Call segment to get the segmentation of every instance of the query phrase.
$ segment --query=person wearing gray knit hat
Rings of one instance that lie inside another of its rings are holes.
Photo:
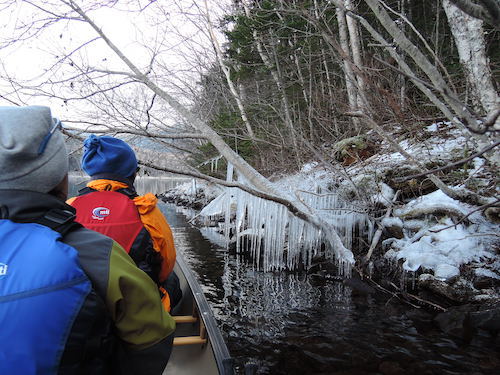
[[[68,158],[59,120],[53,118],[50,108],[42,106],[12,107],[0,107],[0,302],[0,321],[5,323],[2,329],[0,344],[0,374],[90,374],[94,375],[127,374],[161,375],[167,365],[173,345],[175,322],[163,306],[157,286],[146,273],[141,270],[118,242],[107,236],[85,228],[76,221],[76,209],[66,203],[68,188]]]
[[[34,192],[48,193],[55,187],[67,176],[68,168],[68,156],[63,137],[59,130],[60,121],[52,117],[50,108],[42,106],[28,106],[24,107],[0,107],[0,189],[36,191]]]

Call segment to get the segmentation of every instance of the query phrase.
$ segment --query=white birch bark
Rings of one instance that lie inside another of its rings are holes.
[[[356,111],[358,107],[357,85],[356,78],[352,69],[350,60],[351,60],[348,31],[346,17],[346,13],[343,7],[342,8],[338,7],[336,13],[339,30],[339,43],[344,55],[341,57],[343,61],[343,67],[345,78],[347,95],[350,108],[351,111]],[[359,119],[353,119],[354,124],[357,129],[359,129]]]
[[[458,52],[460,61],[464,68],[466,73],[467,83],[476,109],[480,112],[487,113],[496,109],[500,104],[500,99],[493,85],[492,76],[486,51],[483,27],[483,21],[472,17],[462,11],[448,0],[443,0],[443,7],[446,13],[449,25],[453,35]],[[500,129],[500,122],[495,125]]]
[[[346,21],[349,34],[350,47],[350,51],[352,55],[352,59],[354,64],[359,71],[361,71],[363,66],[362,57],[361,47],[360,34],[358,27],[357,22],[353,17],[346,17]],[[366,95],[365,91],[366,87],[363,76],[359,73],[353,72],[357,85],[357,103],[360,108],[367,106]],[[344,0],[345,8],[350,11],[355,11],[355,6],[353,0]]]

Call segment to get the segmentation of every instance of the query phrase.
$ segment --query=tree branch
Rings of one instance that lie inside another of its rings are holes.
[[[465,13],[472,17],[482,20],[495,28],[495,29],[500,30],[500,2],[495,0],[479,0],[480,4],[476,4],[469,0],[450,0],[455,6]]]
[[[91,132],[97,134],[103,134],[108,133],[112,131],[118,134],[129,134],[148,137],[150,138],[165,139],[206,139],[206,136],[200,133],[179,133],[157,134],[151,133],[146,130],[143,131],[139,130],[135,130],[128,128],[118,128],[101,130],[99,129],[87,130],[89,129],[83,130],[79,128],[65,126],[65,129],[70,131]],[[93,126],[107,126],[104,124],[100,124],[94,123]],[[64,120],[63,122],[66,124],[71,121]]]
[[[427,171],[423,172],[419,174],[409,176],[401,178],[395,178],[394,181],[397,182],[402,182],[416,178],[428,175],[428,174],[432,174],[462,165],[475,158],[491,150],[500,145],[500,141],[495,142],[497,143],[492,144],[478,152],[468,157],[442,167]]]
[[[429,230],[429,232],[436,233],[440,232],[447,229],[454,227],[462,222],[466,221],[469,216],[478,211],[481,211],[487,209],[487,208],[496,206],[499,201],[500,203],[500,199],[496,199],[495,201],[484,205],[477,208],[465,215],[460,218],[459,221],[453,224],[437,230]]]
[[[363,259],[363,263],[367,263],[370,259],[373,252],[379,241],[383,231],[384,227],[382,224],[379,224],[379,227],[374,235],[369,249],[367,253]],[[389,218],[391,214],[392,210],[393,207],[398,198],[400,191],[398,190],[395,194],[392,200],[392,204],[388,207],[386,213],[385,212],[384,218]]]

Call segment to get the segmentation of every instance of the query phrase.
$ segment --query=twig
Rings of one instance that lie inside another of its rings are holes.
[[[151,122],[150,111],[154,105],[155,99],[157,95],[158,94],[154,93],[149,106],[146,111],[147,118],[147,122],[145,126],[145,130],[148,131],[148,126],[149,126]]]
[[[429,230],[429,232],[436,233],[437,233],[455,226],[466,220],[469,216],[478,211],[483,210],[489,207],[495,206],[499,201],[500,203],[500,199],[497,198],[495,201],[481,206],[468,213],[468,214],[464,216],[457,222],[453,224],[443,228],[436,230]]]
[[[421,303],[426,304],[435,309],[446,313],[447,309],[437,304],[423,299],[412,294],[406,292],[402,292],[404,296],[408,296],[420,302]]]
[[[372,279],[367,277],[367,281],[368,280],[375,285],[375,287],[386,293],[391,295],[391,297],[387,300],[386,305],[392,300],[390,299],[396,298],[402,302],[403,302],[413,307],[413,308],[420,309],[421,307],[412,303],[405,299],[403,299],[397,294],[400,292],[393,292],[383,287]],[[389,283],[392,285],[398,290],[400,290],[393,283]]]
[[[459,166],[487,152],[500,145],[500,141],[495,142],[497,143],[492,144],[478,152],[468,157],[442,167],[427,171],[415,175],[404,177],[394,179],[395,182],[403,182],[412,179],[431,174],[451,168]]]
[[[373,238],[369,249],[363,260],[364,263],[367,263],[371,257],[372,254],[380,239],[384,226],[381,224],[379,224],[379,227],[376,232]],[[396,202],[400,191],[398,190],[393,197],[391,206],[387,208],[387,210],[384,216],[384,218],[388,218],[390,215],[395,202]]]
[[[428,301],[409,293],[402,290],[394,284],[391,282],[390,284],[397,290],[405,297],[410,297],[418,301],[423,304],[428,305],[433,308],[439,310],[443,312],[447,311],[447,309],[435,303]],[[408,303],[412,304],[409,302],[408,302]]]

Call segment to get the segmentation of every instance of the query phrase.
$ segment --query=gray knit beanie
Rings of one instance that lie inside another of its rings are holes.
[[[59,121],[52,118],[50,108],[41,106],[29,106],[27,107],[0,107],[0,189],[26,190],[45,193],[49,192],[59,184],[68,172],[68,156],[63,137],[58,128]]]

